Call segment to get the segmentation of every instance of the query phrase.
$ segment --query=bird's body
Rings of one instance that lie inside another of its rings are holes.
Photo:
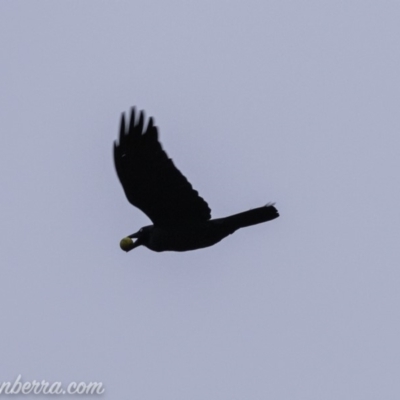
[[[125,129],[125,119],[122,115],[119,142],[114,144],[114,160],[117,173],[129,201],[148,215],[154,225],[146,226],[121,241],[121,249],[128,251],[142,244],[155,252],[168,251],[185,251],[198,249],[211,246],[217,243],[240,228],[268,221],[277,218],[279,214],[273,204],[271,204],[227,217],[211,220],[211,211],[207,204],[199,195],[164,152],[158,139],[158,132],[151,117],[146,129],[144,129],[144,115],[142,111],[137,123],[135,117],[135,111],[133,108],[128,130]],[[137,238],[136,243],[128,238]]]
[[[274,206],[268,205],[262,207],[228,217],[206,221],[166,226],[148,226],[143,228],[142,235],[148,238],[143,244],[151,250],[158,252],[165,251],[185,251],[208,247],[217,243],[240,228],[246,226],[253,225],[253,219],[255,224],[270,220],[278,216]]]
[[[173,226],[167,226],[163,227],[151,226],[143,228],[148,230],[145,234],[148,238],[143,245],[152,250],[157,252],[168,251],[177,251],[179,252],[191,250],[212,246],[230,234],[227,229],[217,224],[213,221],[199,222]]]

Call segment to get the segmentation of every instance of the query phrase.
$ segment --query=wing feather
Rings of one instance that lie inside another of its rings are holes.
[[[125,192],[127,198],[130,203],[143,211],[152,221],[156,225],[165,225],[209,220],[211,216],[211,211],[205,200],[200,197],[198,193],[178,169],[164,151],[158,139],[158,130],[154,123],[153,118],[149,119],[146,129],[144,129],[145,117],[143,111],[140,112],[138,121],[136,123],[136,110],[132,108],[128,131],[126,129],[125,116],[122,114],[119,137],[119,143],[114,142],[114,161],[117,174]]]

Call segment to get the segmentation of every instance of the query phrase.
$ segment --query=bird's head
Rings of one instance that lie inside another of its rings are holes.
[[[124,238],[120,241],[120,245],[121,249],[127,252],[141,245],[146,245],[148,242],[150,238],[151,232],[153,228],[153,226],[144,226],[146,227],[142,227],[139,231]],[[133,239],[137,239],[135,241],[131,240]]]

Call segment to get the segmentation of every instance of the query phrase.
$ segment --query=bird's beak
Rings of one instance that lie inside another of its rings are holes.
[[[139,239],[138,238],[135,242],[130,238],[134,236],[132,234],[131,237],[127,237],[123,238],[120,242],[120,246],[123,251],[128,252],[133,249],[141,245],[141,243]]]

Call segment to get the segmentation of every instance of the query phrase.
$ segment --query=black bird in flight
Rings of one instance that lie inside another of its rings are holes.
[[[137,232],[121,240],[120,247],[127,252],[141,245],[158,252],[165,251],[185,251],[203,248],[214,245],[240,228],[246,227],[275,219],[280,215],[272,203],[244,212],[223,218],[211,219],[211,211],[208,205],[178,169],[164,151],[158,139],[158,132],[152,117],[145,128],[145,117],[142,110],[137,120],[133,107],[128,127],[122,113],[120,128],[119,143],[114,142],[114,159],[116,171],[127,198],[130,203],[144,212],[155,225],[144,226]],[[135,243],[132,238],[136,239]]]

